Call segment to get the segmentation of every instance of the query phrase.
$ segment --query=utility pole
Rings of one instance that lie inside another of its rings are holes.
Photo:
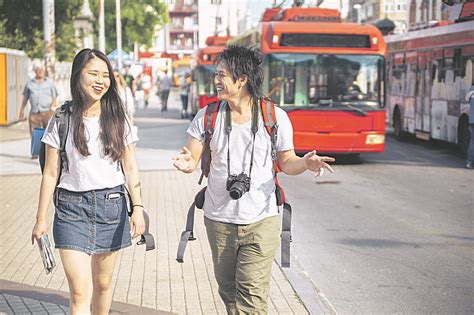
[[[105,0],[99,0],[99,50],[106,54],[105,45],[105,27],[104,8],[104,4]]]
[[[116,0],[116,24],[117,44],[117,51],[118,55],[117,59],[118,67],[119,72],[121,73],[122,69],[122,43],[121,22],[120,0]]]
[[[54,79],[55,69],[54,65],[55,59],[55,44],[54,40],[55,28],[54,3],[54,0],[42,0],[43,14],[43,20],[44,42],[44,54],[46,75],[52,79]]]

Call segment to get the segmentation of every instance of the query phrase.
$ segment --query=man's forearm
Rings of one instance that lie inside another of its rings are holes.
[[[307,168],[305,160],[295,155],[291,157],[287,160],[281,165],[280,166],[283,172],[288,175],[297,175],[302,173],[307,170]]]

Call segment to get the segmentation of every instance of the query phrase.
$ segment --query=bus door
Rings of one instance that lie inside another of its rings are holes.
[[[418,52],[418,60],[416,90],[416,98],[415,105],[416,103],[415,117],[415,130],[419,132],[430,132],[430,104],[429,95],[430,91],[429,87],[430,79],[430,68],[427,63],[426,56],[424,52]]]
[[[425,52],[423,56],[424,58],[424,65],[422,73],[423,81],[423,87],[422,100],[423,104],[422,115],[423,115],[422,122],[422,131],[430,133],[431,131],[431,84],[432,80],[431,61],[432,59],[431,52]]]

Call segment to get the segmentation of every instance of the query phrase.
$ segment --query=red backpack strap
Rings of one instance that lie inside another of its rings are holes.
[[[274,102],[270,99],[266,98],[262,98],[261,101],[262,114],[264,122],[264,125],[271,139],[272,149],[272,160],[274,164],[274,168],[276,172],[280,172],[281,170],[278,164],[277,157],[277,151],[276,153],[278,130],[278,126],[276,117],[275,108]]]
[[[261,105],[263,118],[265,127],[267,130],[268,134],[272,137],[272,141],[276,140],[276,133],[278,129],[277,121],[275,111],[275,106],[272,100],[270,99],[265,98],[261,98]],[[275,132],[275,136],[273,139],[272,134],[274,130]]]
[[[271,152],[274,169],[274,177],[276,188],[276,193],[277,203],[279,206],[284,204],[285,199],[285,195],[283,190],[278,181],[277,174],[281,170],[278,164],[277,152],[276,149],[277,145],[278,127],[275,110],[275,106],[272,100],[267,98],[261,98],[261,106],[264,125],[271,139]]]
[[[204,176],[208,177],[210,171],[211,157],[210,143],[213,134],[218,112],[222,102],[213,102],[215,103],[208,104],[206,108],[204,119],[204,145],[203,152],[201,158],[201,169],[202,173],[198,183],[201,184],[202,180]]]

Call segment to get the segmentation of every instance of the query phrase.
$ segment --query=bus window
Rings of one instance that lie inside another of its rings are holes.
[[[380,77],[383,72],[383,57],[377,56],[353,55],[322,55],[300,54],[270,54],[268,87],[269,95],[276,104],[295,106],[317,105],[321,99],[330,99],[334,101],[369,102],[373,103],[368,105],[381,104],[381,95],[380,90],[383,86],[379,84]]]
[[[214,78],[214,74],[216,66],[214,65],[202,65],[198,67],[196,72],[197,76],[198,87],[198,94],[203,95],[214,95],[215,93]]]
[[[408,64],[407,66],[405,92],[405,96],[415,97],[415,94],[417,78],[417,68],[416,64]]]
[[[392,74],[390,83],[391,95],[401,96],[403,95],[404,85],[404,74],[406,70],[406,65],[402,64],[400,65],[396,65],[394,64],[392,68]]]
[[[283,62],[281,61],[270,62],[270,68],[269,66],[270,72],[269,89],[268,96],[272,99],[274,103],[280,105],[282,104],[281,100],[282,90],[282,84],[284,76],[283,69]]]
[[[284,103],[286,104],[290,104],[294,103],[295,99],[295,79],[296,65],[293,63],[288,63],[284,65]]]

